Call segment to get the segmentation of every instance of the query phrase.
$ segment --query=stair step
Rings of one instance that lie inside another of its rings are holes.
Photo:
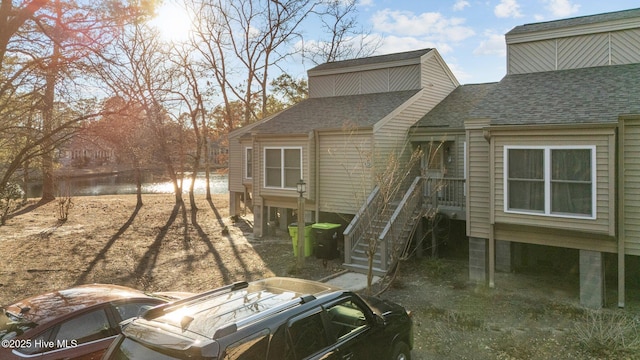
[[[344,267],[349,270],[366,275],[369,271],[368,266],[363,265],[351,264],[343,264]],[[373,275],[377,276],[381,276],[381,277],[386,275],[386,271],[382,270],[378,268],[375,267],[372,269]]]

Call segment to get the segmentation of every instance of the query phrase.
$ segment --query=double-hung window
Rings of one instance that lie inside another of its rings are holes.
[[[296,183],[302,178],[302,147],[265,147],[264,152],[265,163],[264,186],[269,188],[296,189]]]
[[[246,149],[245,147],[245,179],[251,179],[252,177],[253,165],[253,150],[251,147],[247,147]]]
[[[505,212],[528,213],[562,217],[580,217],[595,218],[596,182],[595,153],[595,146],[536,146],[532,147],[506,146],[504,150],[505,160],[505,175],[504,179],[505,193]]]

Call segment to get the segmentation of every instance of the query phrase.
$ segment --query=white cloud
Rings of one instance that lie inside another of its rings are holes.
[[[386,9],[376,12],[371,18],[375,30],[381,32],[399,36],[405,35],[419,37],[424,35],[437,41],[450,41],[459,42],[476,34],[471,27],[464,26],[465,19],[459,18],[446,18],[441,13],[429,12],[418,14],[408,11],[398,11]]]
[[[357,5],[362,6],[373,6],[374,2],[373,0],[359,0],[359,3],[358,1]]]
[[[491,32],[485,32],[485,40],[482,40],[477,48],[473,52],[474,55],[491,55],[506,56],[506,45],[504,35]]]
[[[461,11],[465,8],[470,6],[470,4],[468,1],[464,0],[457,0],[454,5],[453,8],[454,11]]]
[[[559,17],[564,17],[569,16],[578,12],[581,5],[576,4],[572,4],[572,0],[544,0],[544,3],[547,3],[546,7],[554,16]]]
[[[502,18],[506,18],[511,17],[515,18],[522,17],[522,15],[520,12],[520,6],[516,0],[501,0],[499,4],[494,8],[494,13],[497,17]]]
[[[408,51],[427,48],[436,48],[440,54],[448,53],[454,50],[453,48],[445,43],[439,43],[414,37],[385,36],[382,40],[381,45],[376,52],[379,54],[385,54]]]
[[[455,62],[450,61],[446,61],[446,63],[449,68],[453,73],[457,80],[462,84],[466,83],[471,80],[473,76],[467,72],[463,70],[461,66]]]

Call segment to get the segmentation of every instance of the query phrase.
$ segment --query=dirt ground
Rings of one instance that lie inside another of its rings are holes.
[[[75,197],[66,222],[59,221],[59,202],[55,201],[42,205],[32,200],[13,213],[5,226],[0,226],[0,248],[2,252],[0,271],[0,304],[6,304],[36,293],[88,283],[114,283],[152,291],[202,291],[235,281],[256,279],[271,276],[291,276],[319,280],[333,276],[343,271],[340,260],[329,261],[324,267],[321,260],[309,257],[301,270],[297,269],[291,242],[285,232],[271,238],[253,239],[251,216],[233,220],[228,216],[228,195],[214,195],[213,202],[197,195],[198,212],[192,212],[188,202],[185,207],[176,207],[172,195],[143,195],[144,206],[136,210],[134,195],[115,196]],[[468,283],[468,271],[465,259],[412,259],[402,263],[397,280],[381,297],[396,301],[412,311],[415,323],[413,359],[640,359],[640,310],[638,296],[627,300],[628,306],[623,310],[610,307],[596,313],[580,307],[577,281],[552,275],[496,274],[496,288],[492,289]]]

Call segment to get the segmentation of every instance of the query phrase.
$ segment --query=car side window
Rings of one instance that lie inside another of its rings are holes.
[[[359,305],[350,299],[345,299],[345,300],[331,306],[326,309],[331,326],[335,336],[339,339],[366,327],[367,321],[364,310]]]
[[[146,310],[157,305],[156,303],[138,302],[133,302],[131,303],[126,303],[118,304],[114,305],[114,309],[116,310],[120,317],[121,321],[127,320],[131,318],[139,316]]]
[[[53,328],[51,328],[31,338],[30,341],[29,347],[20,348],[18,351],[24,354],[29,355],[33,355],[52,350],[49,346],[50,346],[49,340],[53,331]]]
[[[77,345],[88,342],[102,339],[116,334],[115,329],[112,329],[104,310],[101,309],[81,315],[61,324],[55,339],[57,346],[61,347]]]
[[[263,330],[263,331],[253,334],[234,343],[228,346],[225,352],[223,359],[226,360],[264,360],[267,354],[269,334],[269,330]]]
[[[296,359],[303,359],[321,350],[329,345],[327,335],[323,323],[321,311],[316,313],[296,320],[289,326],[289,335]]]

